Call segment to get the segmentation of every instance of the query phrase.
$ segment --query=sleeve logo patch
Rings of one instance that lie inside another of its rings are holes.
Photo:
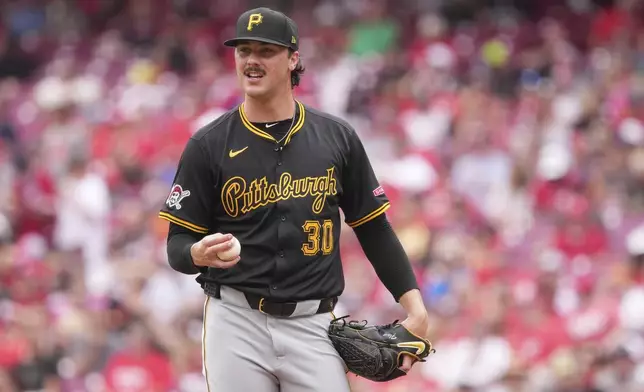
[[[374,197],[375,196],[379,196],[384,194],[385,192],[382,186],[380,186],[373,190]]]
[[[190,191],[185,189],[185,192],[179,184],[175,184],[172,189],[166,201],[166,205],[170,208],[174,208],[180,210],[183,206],[179,203],[186,197],[190,196]]]

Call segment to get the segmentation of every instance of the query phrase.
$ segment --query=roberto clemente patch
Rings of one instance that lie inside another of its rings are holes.
[[[221,194],[222,205],[226,213],[233,218],[275,202],[296,198],[313,197],[312,210],[315,214],[320,214],[325,206],[327,196],[337,195],[337,181],[334,176],[334,167],[327,169],[325,175],[317,177],[306,177],[295,180],[290,173],[286,172],[281,175],[278,182],[274,184],[269,184],[266,178],[254,179],[248,184],[244,178],[237,176],[231,178],[224,184]]]

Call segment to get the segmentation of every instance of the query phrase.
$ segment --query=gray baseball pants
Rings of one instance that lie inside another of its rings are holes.
[[[299,304],[291,317],[281,318],[270,316],[251,308],[242,293],[228,287],[221,287],[221,299],[207,297],[204,307],[204,320],[202,336],[203,371],[209,392],[349,392],[350,388],[344,364],[332,345],[327,335],[327,328],[333,317],[331,313],[314,314],[318,308],[319,301],[306,301]]]

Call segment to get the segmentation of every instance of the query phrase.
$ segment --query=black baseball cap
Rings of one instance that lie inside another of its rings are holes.
[[[299,39],[297,26],[293,20],[281,12],[264,7],[260,7],[244,12],[238,19],[236,26],[236,37],[225,41],[223,45],[234,47],[240,41],[250,40],[263,42],[287,47],[293,50],[298,50],[299,46]]]

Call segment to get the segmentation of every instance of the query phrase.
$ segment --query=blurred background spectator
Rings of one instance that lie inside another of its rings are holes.
[[[165,257],[166,223],[155,216],[170,187],[179,155],[189,135],[240,102],[231,52],[221,46],[240,12],[259,5],[273,6],[291,15],[300,24],[302,56],[307,70],[296,93],[299,100],[349,120],[359,132],[392,204],[389,215],[412,261],[431,315],[436,354],[401,380],[377,385],[351,376],[354,391],[485,391],[638,392],[644,389],[644,0],[265,0],[5,0],[0,7],[0,391],[139,392],[165,391],[204,392],[200,348],[203,294],[193,277],[172,272]],[[382,323],[401,317],[400,310],[374,274],[350,229],[343,227],[342,251],[348,285],[338,312]]]

